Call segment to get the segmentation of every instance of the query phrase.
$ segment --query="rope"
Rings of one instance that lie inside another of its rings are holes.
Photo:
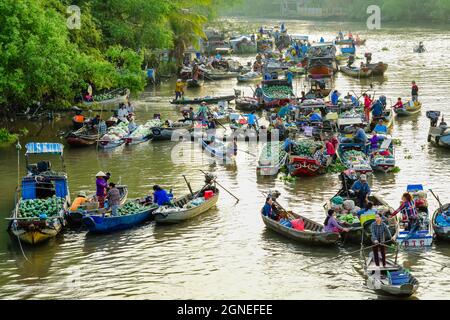
[[[19,244],[22,254],[26,261],[30,261],[29,260],[25,254],[25,253],[22,246],[21,241],[18,235],[17,237]]]

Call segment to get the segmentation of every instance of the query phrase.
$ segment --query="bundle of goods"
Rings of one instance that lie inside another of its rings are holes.
[[[191,209],[199,206],[205,202],[205,198],[204,197],[200,197],[193,200],[192,200],[185,205],[184,206],[183,208],[187,209]]]
[[[288,86],[269,86],[264,88],[264,92],[266,96],[272,99],[283,99],[292,95],[292,89]]]
[[[160,127],[162,124],[162,123],[160,119],[152,119],[145,123],[147,124],[143,125],[150,128],[156,127]]]
[[[116,96],[110,93],[107,93],[103,94],[98,94],[93,96],[93,100],[96,101],[103,101],[112,99],[116,98]]]
[[[110,127],[107,132],[101,139],[103,141],[117,141],[123,139],[128,133],[128,123],[124,122],[120,122],[117,126]]]
[[[364,152],[357,150],[348,150],[350,151],[346,151],[343,155],[343,161],[348,165],[352,167],[355,167],[362,164],[368,164],[367,157]]]
[[[318,147],[323,145],[321,143],[310,140],[306,140],[302,141],[299,141],[293,149],[293,154],[298,156],[311,157],[313,156],[313,154]]]
[[[20,202],[19,209],[19,217],[24,218],[35,218],[52,217],[58,215],[59,211],[64,208],[65,199],[54,196],[52,198],[42,199],[34,199],[24,200]]]

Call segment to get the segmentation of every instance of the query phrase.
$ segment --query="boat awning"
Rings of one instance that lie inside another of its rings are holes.
[[[292,34],[291,37],[292,40],[302,40],[307,41],[309,38],[309,36],[305,35],[296,34]]]
[[[50,154],[63,155],[63,145],[59,143],[28,143],[26,146],[26,155],[35,154]]]
[[[354,125],[363,123],[362,119],[358,118],[342,118],[338,120],[338,124],[339,126],[343,126]]]
[[[423,185],[419,184],[415,185],[408,185],[407,188],[407,192],[411,192],[412,193],[420,191],[423,191],[424,190]]]

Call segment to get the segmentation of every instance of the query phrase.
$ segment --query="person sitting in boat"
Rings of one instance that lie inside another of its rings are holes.
[[[118,211],[120,204],[120,192],[118,188],[116,188],[116,184],[110,181],[109,186],[109,190],[107,194],[108,204],[111,209],[111,216],[116,216],[118,215]]]
[[[338,90],[334,90],[331,96],[331,103],[336,106],[337,105],[338,105],[340,95],[341,95]]]
[[[437,215],[436,220],[435,220],[437,225],[440,226],[445,226],[450,227],[450,209],[449,211],[443,212]]]
[[[100,115],[97,115],[93,118],[89,120],[91,121],[89,121],[92,127],[97,126],[98,126],[101,120],[101,119]]]
[[[357,214],[358,218],[362,217],[361,216],[361,215],[368,214],[376,214],[377,212],[377,210],[373,208],[373,203],[370,201],[369,201],[366,206],[366,207],[358,211]]]
[[[337,155],[336,150],[333,144],[330,140],[331,139],[326,139],[325,142],[327,156],[331,157],[333,163],[334,162],[335,162],[337,158]]]
[[[103,208],[104,207],[106,192],[107,187],[108,187],[106,178],[106,174],[101,171],[97,173],[96,178],[96,194],[97,200],[99,203],[99,208]]]
[[[135,131],[138,127],[138,126],[135,122],[132,116],[130,115],[127,117],[128,123],[129,121],[128,125],[128,129],[129,133],[131,133]]]
[[[381,117],[378,121],[377,125],[374,128],[374,132],[377,133],[383,134],[387,134],[388,130],[387,126],[384,123],[383,119]]]
[[[86,93],[85,97],[84,95],[84,100],[87,102],[93,102],[94,100],[93,101],[93,97],[90,93]]]
[[[247,117],[248,129],[252,128],[256,130],[257,130],[259,126],[258,120],[255,114],[255,111],[253,111],[249,114],[245,114],[244,116]]]
[[[392,107],[395,109],[403,109],[404,107],[404,103],[403,105],[402,99],[403,98],[399,97],[396,104]]]
[[[366,205],[368,201],[369,195],[371,194],[371,190],[369,185],[367,181],[367,177],[365,174],[361,174],[359,180],[355,181],[352,187],[351,188],[350,193],[355,195],[358,201],[358,206],[362,208],[366,207]]]
[[[69,209],[69,211],[74,212],[76,212],[80,206],[88,202],[87,197],[85,192],[80,192],[73,202]]]
[[[350,230],[347,228],[345,228],[341,226],[338,222],[336,218],[336,213],[333,209],[329,209],[331,210],[328,210],[327,216],[324,222],[324,232],[329,233],[336,233],[347,232]]]
[[[78,128],[81,128],[83,125],[85,120],[85,116],[82,114],[82,110],[76,110],[76,113],[72,120],[73,120],[74,125]]]
[[[216,123],[213,117],[209,117],[208,120],[207,124],[207,128],[210,130],[215,130],[217,128]]]
[[[321,122],[322,120],[322,116],[320,112],[321,111],[315,110],[309,115],[309,120],[312,122]]]
[[[322,36],[320,39],[320,43],[324,43],[325,41],[325,40]]]
[[[354,55],[350,55],[348,58],[347,65],[348,68],[352,68],[353,63],[355,62],[355,58]]]
[[[353,137],[354,142],[363,144],[365,146],[367,143],[368,138],[365,132],[364,128],[364,124],[360,124],[355,133]]]
[[[274,204],[272,197],[268,197],[266,200],[264,207],[262,209],[262,214],[267,217],[276,221],[278,220],[278,215],[273,206]]]
[[[153,196],[153,202],[159,206],[169,205],[171,204],[171,200],[167,191],[163,189],[158,185],[154,185],[153,188],[154,191]]]
[[[419,225],[418,211],[414,201],[410,193],[404,193],[402,197],[401,203],[399,208],[392,213],[390,218],[393,219],[398,213],[402,212],[402,221],[407,224],[405,230],[412,232],[416,231],[418,229]]]
[[[371,226],[371,240],[374,245],[372,249],[373,249],[373,253],[375,265],[380,267],[379,254],[381,254],[381,260],[383,267],[386,267],[386,253],[384,244],[387,238],[389,241],[392,237],[391,233],[387,225],[383,222],[381,214],[376,214],[375,222]]]
[[[324,149],[323,145],[319,145],[316,149],[314,153],[313,154],[313,158],[322,165],[322,166],[326,164],[326,160],[327,161],[324,153]]]
[[[296,145],[295,141],[292,140],[290,135],[289,137],[287,137],[283,144],[283,150],[289,154],[291,154]]]
[[[376,132],[374,130],[372,133],[372,137],[369,139],[370,143],[370,145],[371,151],[375,151],[378,150],[379,146],[379,142],[380,140]]]

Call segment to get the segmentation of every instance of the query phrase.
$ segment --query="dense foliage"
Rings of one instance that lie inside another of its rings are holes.
[[[86,88],[90,82],[97,91],[120,87],[128,87],[133,92],[141,91],[145,84],[144,66],[157,67],[158,60],[152,52],[158,49],[168,50],[175,61],[180,58],[184,50],[191,45],[197,45],[199,39],[204,37],[203,27],[206,22],[214,17],[219,6],[234,2],[221,0],[1,0],[0,5],[0,46],[2,53],[0,57],[0,107],[16,109],[32,106],[39,102],[47,106],[68,107]],[[70,4],[80,7],[80,29],[69,28],[67,23],[77,21],[72,12],[67,11]]]
[[[419,21],[424,22],[429,21],[444,22],[448,22],[450,15],[450,0],[429,0],[425,1],[421,0],[307,0],[305,1],[297,1],[304,3],[306,7],[326,9],[327,14],[332,15],[333,12],[337,12],[344,17],[364,21],[367,17],[366,9],[371,5],[379,5],[382,11],[382,19],[387,22],[415,22]],[[240,15],[258,17],[281,17],[281,0],[242,0],[229,10],[225,14]],[[295,1],[288,1],[290,10],[295,8]],[[332,9],[340,9],[334,11]]]

